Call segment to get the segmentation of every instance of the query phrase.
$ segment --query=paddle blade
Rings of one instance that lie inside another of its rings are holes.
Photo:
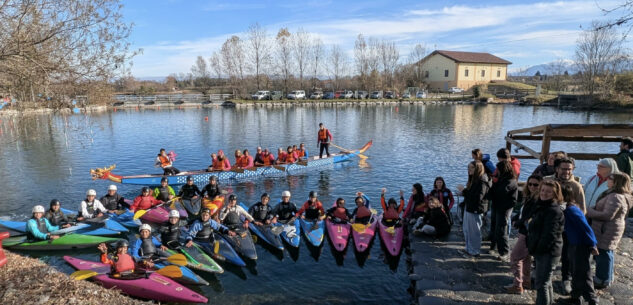
[[[139,210],[134,213],[133,220],[136,220],[140,218],[147,213],[147,210]]]
[[[368,157],[364,155],[359,153],[358,156],[362,159],[364,160],[368,158]]]
[[[391,234],[394,234],[395,232],[395,231],[394,227],[388,227],[384,230],[387,232]]]
[[[365,232],[367,225],[362,224],[358,223],[354,223],[353,225],[352,223],[352,227],[354,231],[361,233]]]
[[[281,171],[286,171],[286,168],[282,166],[274,165],[273,166],[274,168]]]
[[[159,274],[170,278],[181,278],[183,275],[181,270],[180,267],[174,265],[170,265],[155,271]]]
[[[80,270],[73,272],[70,276],[70,278],[76,280],[83,280],[97,275],[100,274],[92,270]]]
[[[218,241],[215,241],[214,246],[214,251],[212,251],[216,254],[220,253],[219,252],[220,244]]]
[[[187,261],[186,257],[182,254],[175,254],[167,258],[167,261],[175,265],[182,266],[186,266],[187,262]]]

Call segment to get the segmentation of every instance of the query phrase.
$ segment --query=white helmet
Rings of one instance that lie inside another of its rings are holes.
[[[112,190],[117,191],[117,186],[115,185],[110,185],[108,189],[109,191]]]
[[[171,210],[169,213],[169,218],[175,217],[176,218],[180,218],[180,214],[178,210]]]
[[[37,205],[33,207],[32,212],[33,213],[45,213],[45,208],[41,205]]]
[[[148,230],[151,234],[152,230],[152,229],[150,225],[148,224],[142,224],[139,228],[139,233],[144,230]]]
[[[95,190],[94,189],[90,189],[86,192],[86,196],[96,196],[97,194]]]
[[[288,191],[283,191],[281,196],[284,197],[291,197],[291,193]]]

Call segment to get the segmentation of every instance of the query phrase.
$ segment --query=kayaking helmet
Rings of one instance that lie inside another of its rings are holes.
[[[169,213],[169,218],[180,218],[180,214],[178,210],[171,210]]]
[[[231,194],[228,198],[229,201],[236,200],[237,200],[237,196],[235,194]]]
[[[151,234],[152,230],[152,229],[150,225],[148,224],[142,224],[139,228],[139,233],[144,230],[148,230]]]
[[[190,174],[188,177],[187,175],[186,181],[193,181],[193,178]]]
[[[52,207],[56,205],[60,205],[60,201],[56,199],[52,199],[50,202],[50,207]]]
[[[142,193],[149,192],[150,192],[150,188],[146,186],[145,185],[142,189]]]
[[[311,198],[316,198],[318,196],[316,191],[310,191],[309,196]]]
[[[86,192],[86,196],[96,196],[97,194],[95,190],[94,189],[90,189]]]
[[[33,207],[32,212],[33,213],[45,213],[45,208],[41,205],[37,205]]]
[[[123,239],[121,240],[120,240],[115,244],[115,248],[118,249],[124,247],[129,247],[129,242],[127,240]]]
[[[268,193],[263,193],[260,198],[262,199],[265,198],[269,198],[269,197]]]
[[[283,191],[281,196],[284,197],[291,197],[291,193],[288,191]]]
[[[115,185],[110,185],[108,188],[109,191],[117,191],[117,186]]]
[[[200,214],[201,216],[204,213],[209,213],[209,214],[211,213],[211,209],[210,209],[206,207],[205,207],[201,209]]]

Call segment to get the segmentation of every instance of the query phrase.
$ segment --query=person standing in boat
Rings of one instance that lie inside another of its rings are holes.
[[[171,159],[164,148],[161,148],[159,153],[156,159],[156,164],[161,167],[164,171],[164,175],[176,175],[181,172],[177,169],[178,168],[173,167],[173,163]]]
[[[318,139],[318,143],[317,146],[319,147],[320,151],[319,158],[322,158],[323,152],[325,149],[328,158],[329,156],[330,158],[329,148],[329,144],[332,140],[332,135],[330,131],[326,128],[325,127],[323,123],[319,123]]]
[[[68,218],[61,210],[61,204],[59,200],[55,199],[53,199],[52,201],[51,199],[49,206],[49,210],[46,212],[44,217],[49,221],[51,225],[55,226],[59,226],[70,223]]]
[[[254,219],[254,224],[261,226],[265,224],[270,224],[274,216],[273,212],[273,208],[269,204],[270,198],[268,194],[264,193],[261,197],[259,202],[249,208],[248,212]]]
[[[141,195],[137,196],[134,200],[132,206],[130,206],[130,211],[134,212],[138,210],[145,210],[157,205],[158,205],[164,202],[151,196],[149,187],[146,186],[141,189]]]
[[[314,190],[309,193],[309,198],[303,205],[295,215],[296,217],[300,217],[308,221],[315,221],[319,219],[323,219],[325,216],[325,211],[321,202],[317,198],[317,194]]]
[[[153,196],[157,199],[166,202],[174,198],[176,194],[172,187],[168,185],[168,178],[164,176],[161,180],[161,186],[155,188],[154,191]]]
[[[89,189],[86,194],[86,199],[81,202],[80,206],[79,217],[77,217],[77,221],[82,221],[86,219],[89,219],[103,216],[103,213],[107,212],[107,210],[100,201],[96,199],[97,192],[93,189]]]
[[[124,202],[124,197],[118,194],[116,185],[110,185],[107,193],[105,196],[101,197],[100,201],[104,207],[108,210],[109,213],[114,213],[119,210],[123,210],[127,204]]]

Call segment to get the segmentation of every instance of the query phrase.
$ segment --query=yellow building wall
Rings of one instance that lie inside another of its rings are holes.
[[[436,54],[426,59],[422,65],[422,69],[425,77],[425,81],[429,86],[430,89],[437,90],[437,89],[442,90],[452,87],[456,85],[456,76],[457,64],[452,60],[444,56]],[[448,77],[445,76],[445,71],[448,70]]]
[[[470,89],[473,86],[480,84],[486,84],[492,81],[505,81],[507,76],[507,65],[497,64],[492,64],[458,63],[456,86],[466,90]],[[484,72],[484,76],[482,76],[482,71]],[[468,75],[466,75],[466,71],[468,71]]]
[[[503,64],[460,63],[457,63],[451,59],[439,54],[435,54],[423,61],[422,68],[424,75],[424,79],[430,90],[447,90],[451,87],[458,87],[467,90],[476,85],[488,83],[492,81],[505,81],[507,77],[507,65]],[[448,77],[445,76],[445,70],[448,70]],[[484,76],[480,75],[484,70]],[[466,70],[468,70],[468,74],[466,77]]]

